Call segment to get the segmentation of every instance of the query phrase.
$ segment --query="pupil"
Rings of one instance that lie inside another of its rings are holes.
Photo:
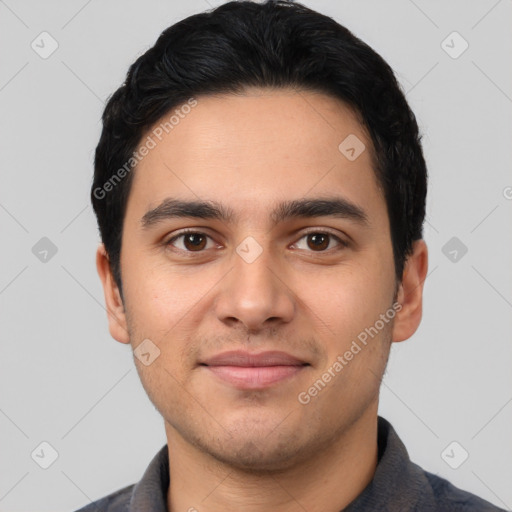
[[[326,247],[326,243],[327,237],[325,234],[312,234],[314,235],[310,235],[310,240],[312,241],[314,248],[318,248],[322,249]]]
[[[186,238],[188,243],[197,248],[201,246],[203,242],[203,238],[202,235],[200,235],[192,233],[193,234],[189,234]]]

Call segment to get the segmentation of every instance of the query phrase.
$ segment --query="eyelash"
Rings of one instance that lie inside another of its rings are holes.
[[[321,251],[307,251],[314,253],[329,253],[334,250],[340,250],[348,247],[349,243],[329,231],[321,230],[311,230],[303,234],[298,240],[301,240],[309,235],[314,234],[319,234],[326,235],[336,240],[339,244],[338,248],[333,248]],[[172,243],[181,238],[189,234],[195,234],[205,236],[211,239],[211,237],[205,233],[191,229],[186,229],[173,236],[173,237],[164,242],[165,247],[172,247]],[[204,253],[205,249],[198,251],[192,251],[180,249],[173,247],[173,250],[184,253],[191,254],[189,255]]]

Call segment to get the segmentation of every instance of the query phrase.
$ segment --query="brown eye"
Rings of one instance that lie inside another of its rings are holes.
[[[316,233],[307,235],[308,241],[308,247],[314,250],[325,250],[329,245],[329,235],[322,233]]]
[[[176,248],[183,251],[188,252],[199,252],[206,248],[208,241],[209,237],[203,233],[197,232],[186,232],[179,234],[169,240],[165,245],[171,245]]]
[[[184,235],[184,244],[187,249],[193,251],[199,250],[203,249],[206,244],[206,237],[200,234],[194,233],[189,233]]]
[[[343,249],[349,245],[337,236],[329,232],[317,231],[319,232],[314,232],[306,233],[295,245],[296,247],[310,251],[317,252],[327,252],[327,250],[336,249]],[[306,243],[301,242],[304,239]]]

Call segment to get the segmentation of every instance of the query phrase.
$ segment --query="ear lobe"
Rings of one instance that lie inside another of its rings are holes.
[[[421,239],[413,242],[413,251],[405,263],[402,279],[397,295],[397,302],[402,306],[395,318],[393,329],[393,337],[391,341],[396,342],[404,341],[412,336],[419,326],[422,316],[423,288],[428,268],[428,250],[425,241]]]
[[[113,277],[108,256],[103,243],[99,244],[96,254],[96,263],[97,271],[102,283],[103,288],[110,333],[113,338],[122,343],[130,343],[124,306],[118,287]]]

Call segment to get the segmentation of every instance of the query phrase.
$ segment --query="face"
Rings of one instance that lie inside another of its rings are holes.
[[[124,303],[115,309],[115,286],[101,262],[99,266],[112,316],[110,327],[113,337],[136,348],[145,340],[143,359],[134,358],[144,388],[165,421],[167,435],[232,466],[257,471],[284,469],[325,449],[370,409],[376,413],[380,377],[384,371],[391,341],[405,336],[395,301],[396,282],[387,208],[372,169],[370,139],[352,111],[338,100],[319,93],[284,89],[277,91],[252,89],[241,95],[197,97],[197,105],[154,146],[136,168],[124,219],[121,263]],[[242,351],[254,355],[269,351],[285,352],[284,360],[271,355],[248,363],[242,354],[237,361],[213,359],[226,351]],[[185,208],[182,202],[208,202],[209,208]],[[357,139],[367,147],[355,158],[363,146],[353,146]],[[352,145],[338,147],[350,135]]]

